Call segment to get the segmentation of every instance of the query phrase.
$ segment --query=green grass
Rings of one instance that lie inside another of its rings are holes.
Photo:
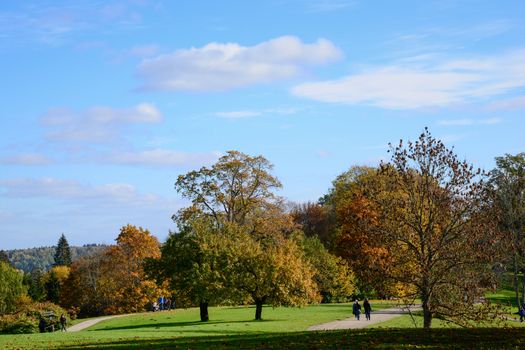
[[[115,342],[133,343],[136,339],[156,341],[165,339],[197,337],[268,336],[272,334],[304,331],[310,325],[351,317],[351,304],[328,304],[324,305],[315,305],[302,308],[278,308],[264,307],[263,312],[263,321],[253,321],[255,311],[253,307],[218,307],[210,308],[210,322],[199,322],[198,309],[183,309],[169,312],[145,313],[104,321],[87,330],[75,333],[59,333],[0,336],[0,349],[37,348],[68,348],[72,346],[101,346]],[[379,309],[392,306],[390,303],[374,303],[375,309]]]
[[[525,339],[521,328],[482,328],[474,329],[444,328],[437,319],[434,324],[437,328],[430,331],[416,329],[408,316],[402,316],[366,329],[322,332],[304,332],[308,326],[351,317],[351,304],[326,304],[297,308],[263,308],[263,321],[254,321],[254,307],[210,307],[210,322],[199,322],[198,309],[183,309],[167,312],[145,313],[104,321],[84,331],[73,333],[56,333],[21,335],[0,335],[0,349],[82,349],[86,348],[109,349],[240,349],[345,349],[349,348],[370,349],[400,349],[410,348],[439,349],[446,348],[469,349],[516,349],[525,348]],[[396,305],[386,303],[372,302],[375,311]],[[416,319],[421,320],[421,316],[416,315]]]

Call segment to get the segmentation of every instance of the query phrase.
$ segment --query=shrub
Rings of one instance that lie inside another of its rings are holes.
[[[34,333],[38,332],[38,322],[33,318],[22,315],[14,314],[16,315],[5,315],[0,317],[0,333],[9,334],[21,334]]]
[[[62,313],[63,314],[68,315],[67,311],[59,306],[49,302],[35,302],[31,303],[18,303],[18,307],[16,313],[5,315],[0,317],[0,333],[10,334],[34,333],[38,332],[38,325],[40,318],[44,316],[45,313],[52,312],[58,319]]]

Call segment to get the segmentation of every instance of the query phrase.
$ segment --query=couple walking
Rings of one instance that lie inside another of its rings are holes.
[[[361,305],[360,305],[358,300],[356,299],[352,307],[352,312],[357,320],[360,320],[361,309]],[[367,320],[370,320],[370,316],[371,312],[372,311],[371,306],[367,298],[365,298],[363,304],[363,306],[365,314]]]

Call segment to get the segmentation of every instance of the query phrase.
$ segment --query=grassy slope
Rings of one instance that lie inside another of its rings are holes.
[[[349,317],[351,313],[349,304],[329,304],[296,308],[265,308],[263,312],[264,321],[253,321],[254,307],[226,307],[210,308],[211,321],[206,323],[199,322],[197,309],[177,310],[173,312],[147,313],[101,322],[88,330],[76,333],[65,333],[0,336],[0,349],[56,348],[67,349],[99,348],[108,349],[155,349],[178,348],[206,349],[210,348],[231,349],[243,348],[288,349],[294,348],[303,349],[371,348],[386,349],[413,348],[438,349],[445,348],[470,349],[516,349],[525,348],[525,337],[522,328],[489,328],[469,329],[447,328],[446,324],[438,320],[432,325],[437,327],[430,332],[415,328],[410,317],[404,316],[376,325],[371,329],[319,332],[303,332],[307,327],[311,325]],[[374,310],[390,306],[375,302]],[[422,322],[421,317],[416,315],[417,322]],[[396,327],[387,331],[384,327]],[[513,326],[522,324],[512,322]]]
[[[210,321],[205,323],[199,321],[197,309],[189,309],[166,312],[140,314],[101,322],[88,330],[76,333],[63,333],[20,335],[8,335],[0,336],[0,349],[29,348],[64,348],[86,346],[90,345],[97,346],[122,342],[128,344],[132,344],[139,340],[157,342],[165,339],[195,337],[228,337],[236,336],[247,337],[256,336],[267,337],[276,333],[304,331],[310,325],[351,317],[351,305],[347,304],[312,305],[304,308],[263,308],[263,321],[254,321],[254,307],[224,307],[210,308]],[[375,308],[390,307],[387,303],[375,303]]]

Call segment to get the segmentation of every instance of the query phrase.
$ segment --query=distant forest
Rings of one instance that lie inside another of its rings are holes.
[[[10,261],[15,268],[22,270],[26,272],[30,272],[35,269],[39,269],[43,271],[49,270],[52,266],[54,262],[54,255],[56,247],[41,247],[24,249],[6,250],[7,255]],[[107,245],[88,244],[80,247],[72,246],[70,247],[71,255],[73,261],[83,256],[95,253],[107,248]]]

